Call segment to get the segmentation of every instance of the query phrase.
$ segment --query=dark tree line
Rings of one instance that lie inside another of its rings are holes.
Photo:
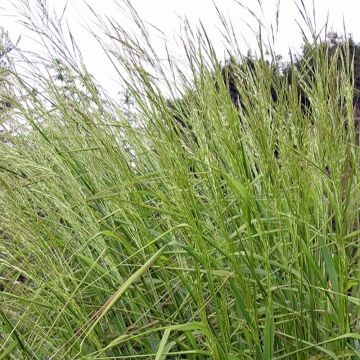
[[[247,114],[250,105],[248,99],[245,100],[241,93],[246,92],[246,81],[242,81],[241,74],[247,73],[256,78],[259,67],[265,68],[272,79],[269,91],[274,105],[277,104],[281,92],[295,86],[298,97],[299,104],[303,112],[311,112],[313,106],[306,90],[307,86],[311,84],[315,81],[319,63],[317,57],[322,56],[324,61],[326,61],[328,66],[335,60],[338,72],[345,70],[344,66],[349,63],[353,66],[348,72],[352,78],[350,79],[353,86],[353,102],[355,117],[355,128],[357,136],[356,144],[359,145],[360,127],[360,44],[355,42],[351,36],[347,39],[340,37],[335,33],[327,35],[327,40],[312,44],[308,43],[303,45],[301,54],[297,56],[287,63],[283,62],[279,56],[271,62],[251,56],[246,57],[240,63],[231,58],[226,64],[221,67],[221,72],[222,78],[227,88],[229,96],[234,107],[241,113]],[[172,112],[175,125],[179,134],[184,131],[191,132],[192,128],[188,121],[189,115],[185,99],[180,98],[173,101],[167,101]],[[241,81],[242,90],[238,89]],[[278,88],[273,84],[279,84]],[[192,134],[192,135],[196,142],[196,137]]]

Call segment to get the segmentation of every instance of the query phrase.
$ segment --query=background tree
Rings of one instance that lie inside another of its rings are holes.
[[[281,57],[277,56],[271,61],[248,54],[240,63],[233,56],[223,66],[219,65],[221,69],[221,77],[228,91],[229,98],[237,110],[241,113],[246,113],[252,108],[252,101],[257,101],[248,93],[249,83],[254,82],[262,86],[267,86],[258,75],[260,68],[270,75],[273,80],[269,85],[267,91],[275,107],[279,96],[288,96],[296,90],[296,97],[302,111],[306,112],[311,111],[312,104],[308,94],[310,84],[315,81],[319,66],[322,62],[321,58],[326,61],[328,68],[334,59],[338,67],[336,71],[340,74],[342,70],[346,71],[353,86],[353,100],[356,137],[355,144],[359,145],[360,127],[360,44],[355,42],[352,37],[346,38],[340,36],[336,33],[329,33],[325,40],[314,43],[305,42],[300,55],[293,56],[289,62],[284,62]],[[168,100],[167,102],[173,114],[174,123],[178,132],[183,134],[191,131],[192,127],[187,120],[189,116],[187,104],[187,99],[191,96],[189,91],[185,97],[172,100]],[[214,71],[214,82],[219,86]],[[349,69],[344,69],[347,64],[351,64]],[[196,81],[193,89],[196,91]]]

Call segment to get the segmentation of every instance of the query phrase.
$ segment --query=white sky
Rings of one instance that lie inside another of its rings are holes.
[[[170,51],[178,54],[179,48],[175,40],[175,34],[179,34],[181,27],[181,18],[187,16],[192,24],[198,24],[198,19],[202,20],[220,58],[224,51],[220,34],[221,24],[211,0],[131,0],[131,4],[136,8],[142,18],[160,29],[165,33]],[[294,51],[299,51],[301,40],[301,33],[295,19],[304,25],[296,5],[301,5],[301,0],[239,0],[245,7],[249,7],[270,30],[270,25],[276,26],[276,9],[279,2],[279,28],[274,46],[277,52],[286,56],[290,47]],[[106,60],[90,34],[84,29],[83,24],[90,25],[94,18],[82,0],[68,0],[64,17],[68,20],[75,38],[81,49],[89,69],[102,84],[111,91],[118,88],[113,74]],[[317,30],[321,29],[329,14],[328,29],[343,34],[343,20],[345,24],[347,33],[352,33],[356,42],[360,40],[360,29],[359,22],[360,0],[345,0],[341,1],[327,0],[314,0]],[[214,0],[219,9],[230,19],[238,35],[239,41],[243,37],[251,48],[256,49],[256,41],[247,24],[257,30],[257,23],[247,10],[240,6],[236,0]],[[9,31],[10,36],[14,41],[21,33],[22,37],[18,48],[24,49],[30,46],[33,50],[37,46],[28,39],[26,30],[17,22],[18,18],[14,9],[9,0],[0,0],[0,25]],[[114,0],[86,0],[97,13],[113,17],[121,24],[131,27],[129,21],[119,9]],[[48,8],[54,8],[60,15],[67,0],[47,0]],[[162,54],[164,48],[161,40],[155,38],[153,43],[155,48]],[[308,11],[312,12],[313,0],[302,0]],[[27,0],[30,5],[35,5],[37,0]],[[244,53],[249,49],[243,41]],[[19,4],[22,0],[15,0],[11,3]],[[262,3],[262,12],[258,4]]]

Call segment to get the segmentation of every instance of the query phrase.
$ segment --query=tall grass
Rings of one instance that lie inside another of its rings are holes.
[[[15,71],[9,77],[13,85],[12,108],[7,114],[7,121],[17,121],[27,129],[0,142],[0,300],[0,359],[111,359],[349,359],[360,357],[359,244],[359,148],[355,145],[350,58],[339,54],[345,65],[338,71],[335,57],[328,62],[324,48],[314,49],[315,78],[307,83],[300,72],[290,87],[259,61],[255,73],[240,66],[237,73],[237,86],[248,111],[240,113],[232,103],[214,50],[204,30],[188,30],[183,40],[188,62],[185,68],[170,57],[166,67],[151,46],[144,25],[132,8],[134,21],[140,31],[140,38],[134,38],[112,20],[102,22],[106,41],[102,37],[101,44],[116,68],[134,102],[130,112],[106,96],[87,71],[75,46],[68,51],[59,23],[50,17],[42,24],[36,24],[37,12],[29,13],[33,28],[44,41],[47,64],[61,64],[66,80],[60,82],[49,69],[30,62],[27,77]],[[175,124],[173,111],[163,93],[175,97],[179,91],[184,91],[179,113],[186,114],[187,128]],[[313,105],[312,111],[302,111],[296,85],[303,86]],[[275,87],[279,95],[276,104],[271,97],[271,87]],[[275,146],[280,154],[278,160],[274,155]],[[36,90],[30,85],[36,76]]]

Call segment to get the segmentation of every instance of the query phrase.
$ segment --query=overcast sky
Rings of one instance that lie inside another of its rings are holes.
[[[249,11],[244,8],[248,7],[261,20],[270,34],[271,24],[276,33],[276,12],[279,8],[279,26],[274,45],[276,52],[285,56],[288,54],[289,48],[293,51],[299,51],[301,40],[301,34],[297,21],[304,27],[297,5],[301,6],[301,0],[296,1],[290,0],[213,0],[219,9],[230,19],[242,44],[245,54],[248,48],[256,48],[256,39],[249,28],[257,29],[256,21]],[[197,24],[201,18],[220,58],[224,51],[220,34],[221,25],[212,0],[132,0],[131,4],[136,8],[142,18],[162,30],[166,36],[168,47],[172,52],[177,53],[178,49],[175,34],[179,34],[181,30],[181,18],[187,17],[192,24]],[[115,89],[116,85],[114,77],[108,66],[104,66],[105,58],[101,53],[100,49],[96,50],[96,43],[84,28],[84,24],[90,25],[94,18],[82,0],[46,0],[47,6],[60,14],[67,2],[64,16],[68,21],[90,70],[107,88]],[[320,30],[328,17],[328,29],[342,33],[345,22],[347,33],[352,33],[356,41],[360,41],[360,29],[359,22],[360,0],[346,0],[340,1],[326,0],[315,0],[315,14],[317,30]],[[0,25],[8,31],[12,39],[22,36],[19,47],[24,48],[30,45],[33,49],[37,46],[27,39],[27,32],[18,22],[17,12],[14,8],[14,4],[19,4],[21,0],[11,2],[7,0],[1,0],[0,7]],[[99,14],[108,15],[115,18],[123,26],[131,28],[131,24],[121,11],[115,0],[87,0],[88,4]],[[164,49],[162,40],[154,37],[154,47],[159,49],[159,54]],[[312,12],[313,0],[302,0],[307,10]],[[30,5],[35,5],[37,0],[27,0]]]

